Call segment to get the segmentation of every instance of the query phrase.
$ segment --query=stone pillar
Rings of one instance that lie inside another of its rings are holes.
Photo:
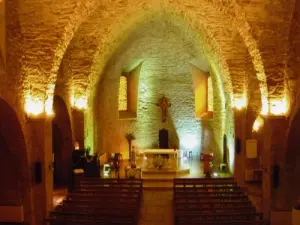
[[[32,195],[32,211],[31,215],[32,219],[32,225],[38,225],[43,224],[44,219],[48,216],[49,211],[52,210],[53,204],[53,166],[52,143],[52,128],[51,123],[52,119],[42,116],[37,118],[27,118],[27,123],[26,132],[28,135],[30,163],[32,174],[32,181],[31,185]],[[36,165],[37,161],[41,163],[41,182],[37,182],[36,177]]]
[[[245,109],[241,109],[243,110],[235,110],[234,116],[235,130],[235,164],[234,175],[239,185],[243,185],[245,180],[245,158],[246,152],[245,148],[246,134],[246,120],[245,122],[246,117],[246,113]],[[237,153],[236,148],[237,150],[237,139],[241,140],[240,141],[240,153]]]
[[[74,141],[76,141],[78,142],[81,149],[84,148],[84,110],[80,110],[73,108],[72,111],[72,124],[74,137]]]
[[[275,162],[281,168],[283,168],[284,158],[283,156],[285,144],[285,140],[288,123],[287,117],[279,116],[270,116],[265,119],[265,126],[263,130],[263,150],[262,155],[263,177],[263,187],[262,191],[263,195],[263,203],[262,201],[263,208],[263,212],[266,219],[270,219],[270,211],[276,208],[276,197],[277,193],[281,190],[280,185],[276,190],[273,186],[273,175]],[[282,171],[279,172],[282,173]]]

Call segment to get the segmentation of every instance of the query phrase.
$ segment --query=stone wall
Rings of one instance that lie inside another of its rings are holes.
[[[223,81],[221,78],[216,78],[221,74],[213,73],[212,77],[214,89],[214,118],[207,120],[196,120],[195,115],[193,81],[189,61],[197,56],[202,57],[196,47],[185,34],[181,34],[176,27],[165,22],[147,24],[144,28],[139,30],[128,38],[132,43],[126,48],[120,48],[109,62],[102,76],[102,79],[98,86],[98,90],[96,99],[94,103],[96,138],[97,142],[95,146],[95,151],[106,152],[121,152],[126,154],[128,149],[127,142],[124,136],[129,132],[134,132],[136,137],[136,144],[138,148],[158,148],[158,130],[164,127],[169,130],[169,138],[171,144],[179,144],[181,149],[185,149],[189,150],[189,143],[195,140],[195,145],[191,149],[195,154],[201,152],[207,151],[215,153],[216,161],[220,161],[222,149],[223,138],[223,134],[225,130],[225,123]],[[137,60],[142,59],[142,64],[140,74],[138,100],[137,118],[133,120],[126,120],[118,119],[118,98],[119,78],[124,67],[132,60]],[[168,110],[167,122],[164,126],[161,121],[161,109],[156,106],[160,98],[165,95],[172,105]],[[226,125],[226,132],[230,132],[232,125]],[[227,122],[232,124],[232,119]]]
[[[4,1],[0,1],[0,52],[5,63],[6,54],[5,56],[6,50],[5,52],[6,47],[5,42],[6,27],[5,10],[5,3]]]

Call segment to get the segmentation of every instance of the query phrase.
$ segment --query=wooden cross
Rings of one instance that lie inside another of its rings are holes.
[[[168,102],[165,96],[163,96],[160,100],[158,104],[156,104],[157,106],[161,108],[162,112],[162,122],[164,123],[166,122],[167,112],[167,108],[171,107],[171,103],[168,103]]]

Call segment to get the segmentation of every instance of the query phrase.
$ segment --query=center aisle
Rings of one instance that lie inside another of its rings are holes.
[[[173,225],[173,191],[171,190],[157,190],[154,189],[150,190],[144,190],[143,193],[143,198],[141,207],[139,225]]]

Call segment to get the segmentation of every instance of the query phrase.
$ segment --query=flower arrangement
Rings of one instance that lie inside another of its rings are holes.
[[[137,172],[135,168],[129,168],[127,171],[127,176],[130,178],[135,178],[136,174],[136,172]]]
[[[153,162],[152,162],[154,167],[159,169],[163,167],[165,164],[165,158],[163,156],[159,155],[158,155],[153,158]]]
[[[129,155],[129,159],[131,162],[132,158],[132,151],[131,146],[132,148],[131,144],[132,146],[132,140],[135,140],[135,136],[133,132],[129,133],[127,133],[126,132],[125,137],[127,140],[129,148],[129,153],[128,151]]]

